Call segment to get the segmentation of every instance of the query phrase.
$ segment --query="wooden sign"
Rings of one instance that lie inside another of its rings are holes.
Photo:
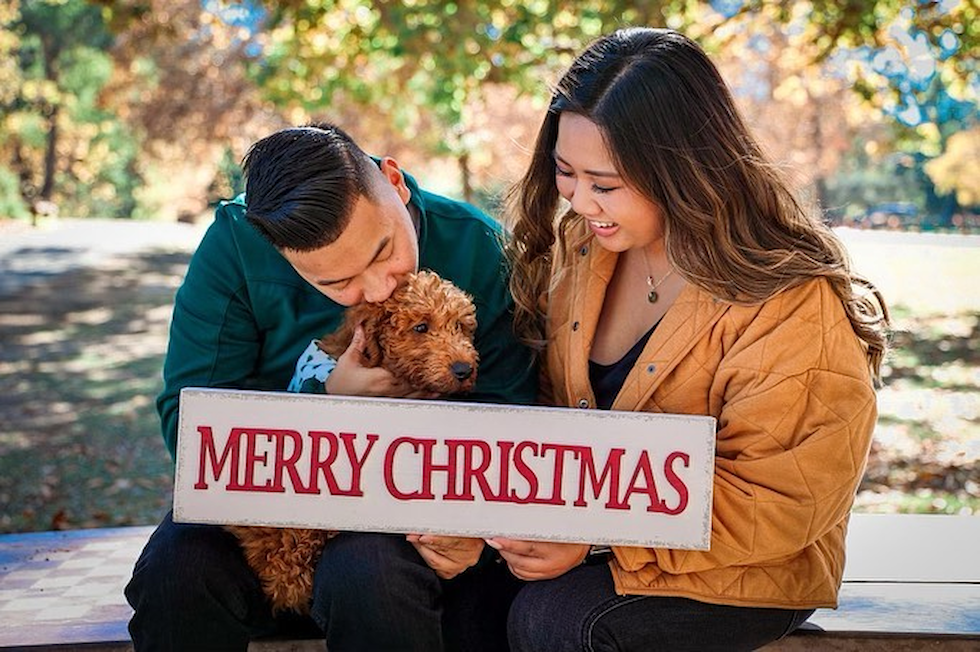
[[[336,530],[444,534],[707,550],[710,544],[712,485],[714,465],[715,420],[709,417],[533,407],[186,388],[182,389],[173,516],[180,522],[322,528]]]

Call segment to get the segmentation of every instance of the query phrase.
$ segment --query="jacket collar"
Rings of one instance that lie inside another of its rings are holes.
[[[642,409],[654,392],[673,369],[729,308],[730,304],[688,283],[653,333],[626,379],[612,407],[616,410],[633,411]],[[586,391],[594,405],[588,373],[589,349],[594,338],[606,291],[615,269],[619,254],[604,249],[591,236],[577,243],[571,254],[576,258],[569,273],[574,275],[570,284],[571,293],[566,300],[574,301],[569,317],[572,322],[577,321],[583,331],[581,340],[569,337],[564,344],[566,364],[569,372],[566,377],[568,396],[581,396]],[[589,343],[586,347],[576,346],[576,341]]]

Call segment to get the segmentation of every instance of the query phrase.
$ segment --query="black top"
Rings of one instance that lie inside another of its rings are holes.
[[[630,371],[635,365],[640,354],[659,323],[658,320],[635,344],[619,361],[609,365],[602,365],[589,359],[589,375],[598,408],[606,410],[610,409],[624,382]]]

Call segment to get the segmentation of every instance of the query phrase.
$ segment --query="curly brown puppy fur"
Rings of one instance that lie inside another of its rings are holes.
[[[476,326],[475,307],[470,297],[456,286],[431,272],[423,271],[413,275],[385,301],[377,304],[363,303],[348,310],[340,329],[316,342],[320,348],[337,359],[348,347],[356,326],[362,323],[366,338],[364,357],[366,366],[381,366],[417,390],[448,394],[470,391],[475,384],[478,355],[473,342]],[[335,532],[310,529],[234,526],[226,526],[240,541],[249,565],[258,576],[275,613],[286,609],[307,614],[311,597],[314,571],[324,544]]]
[[[318,344],[319,348],[336,358],[348,348],[357,324],[363,324],[366,338],[364,357],[367,366],[381,366],[415,389],[445,394],[470,391],[475,383],[478,355],[473,343],[476,326],[475,308],[470,297],[460,289],[432,272],[423,271],[413,275],[383,303],[362,303],[348,310],[344,323],[336,332],[321,339]]]
[[[273,613],[290,610],[303,614],[308,613],[312,592],[314,570],[324,545],[336,532],[312,529],[247,526],[224,526],[238,538],[249,566],[259,578],[264,592],[271,603]]]

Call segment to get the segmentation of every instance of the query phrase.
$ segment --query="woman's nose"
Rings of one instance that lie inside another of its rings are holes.
[[[596,210],[596,204],[589,191],[586,184],[577,182],[571,196],[570,203],[573,210],[578,214],[584,216],[589,216],[595,214]]]

